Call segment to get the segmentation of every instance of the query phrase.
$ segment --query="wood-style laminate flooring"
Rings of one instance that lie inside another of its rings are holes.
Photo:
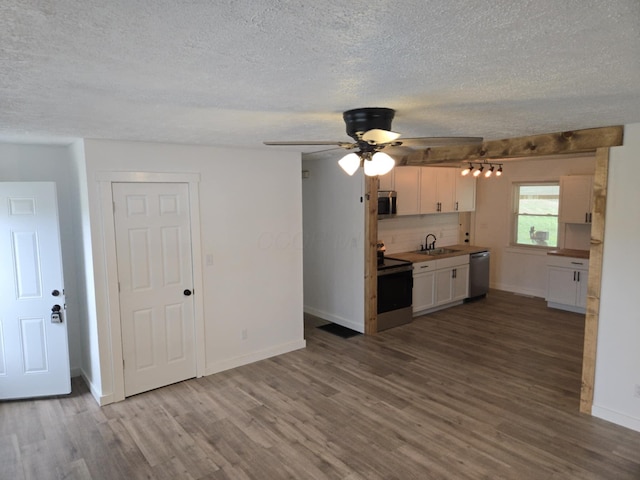
[[[314,327],[322,323],[312,317],[305,320],[307,348],[226,372],[169,386],[99,408],[81,380],[73,379],[74,392],[68,397],[0,403],[0,478],[5,479],[383,479],[640,479],[640,433],[578,413],[584,316],[547,309],[543,300],[492,291],[489,298],[417,318],[413,323],[370,337],[359,336],[343,339]]]

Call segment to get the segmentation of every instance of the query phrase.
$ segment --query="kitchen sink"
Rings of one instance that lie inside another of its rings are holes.
[[[458,252],[458,250],[445,248],[434,248],[434,249],[418,251],[416,253],[427,255],[435,256],[440,255],[454,253]]]

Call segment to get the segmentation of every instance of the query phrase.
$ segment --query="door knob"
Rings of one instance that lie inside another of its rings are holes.
[[[190,296],[192,293],[192,291],[188,289],[185,289],[184,292],[183,292],[185,296]]]

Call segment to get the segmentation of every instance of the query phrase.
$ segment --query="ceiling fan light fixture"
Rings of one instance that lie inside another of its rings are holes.
[[[353,176],[360,166],[361,162],[361,159],[359,155],[355,153],[349,153],[340,159],[338,163],[340,166],[348,175]]]
[[[391,171],[395,165],[394,159],[388,155],[382,152],[377,152],[372,155],[370,159],[365,158],[364,163],[364,171],[365,175],[370,176],[384,175]]]
[[[362,140],[368,143],[373,144],[383,144],[390,143],[398,139],[402,134],[395,132],[386,130],[378,129],[372,129],[365,132],[362,136]]]

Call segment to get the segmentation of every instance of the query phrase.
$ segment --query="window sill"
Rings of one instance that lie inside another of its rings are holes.
[[[556,247],[537,247],[515,246],[507,246],[504,251],[507,253],[524,254],[528,255],[541,256],[546,256],[548,251],[553,250],[558,248]]]

